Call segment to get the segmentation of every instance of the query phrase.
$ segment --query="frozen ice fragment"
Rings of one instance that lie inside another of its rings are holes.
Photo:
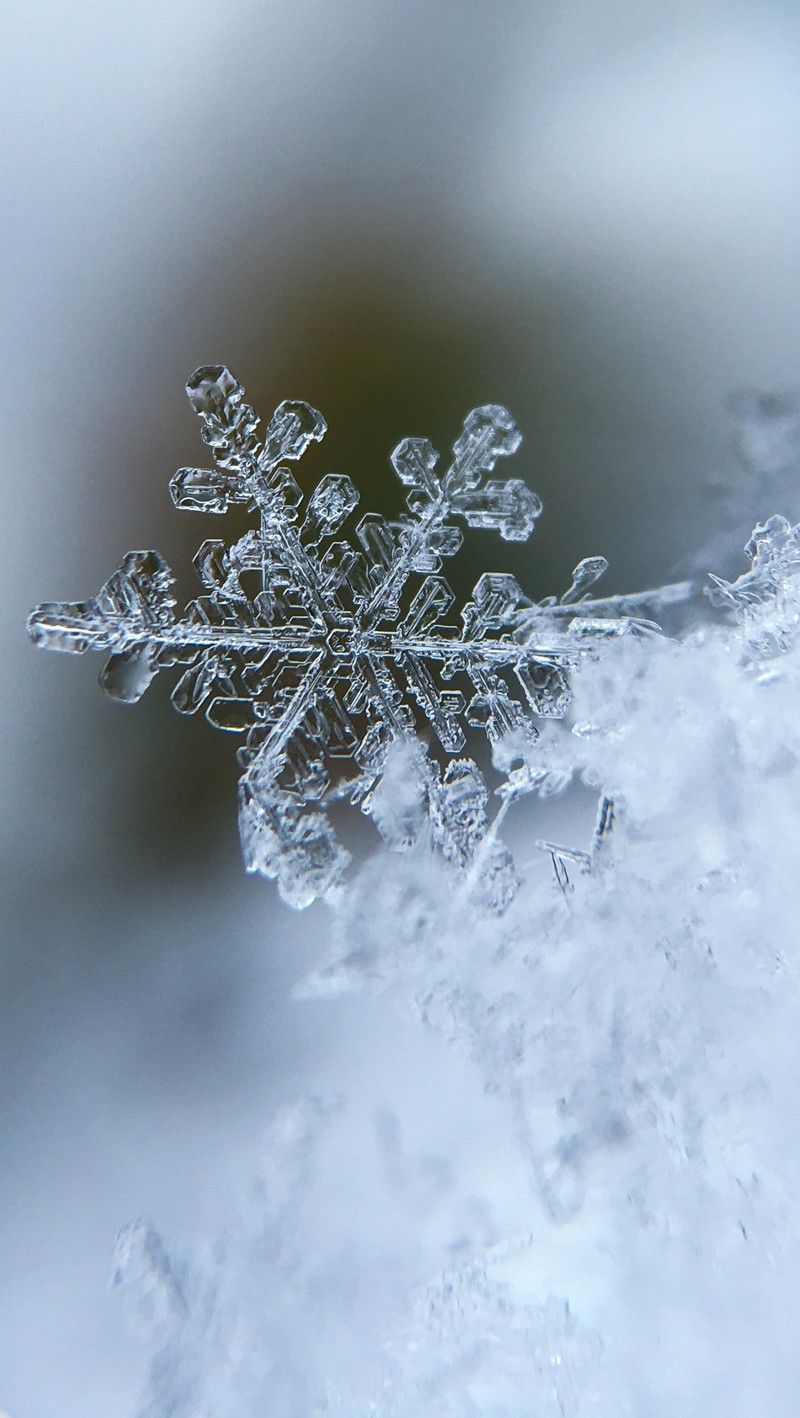
[[[323,477],[309,501],[304,526],[313,536],[320,537],[335,534],[358,503],[359,495],[351,480],[345,476],[331,474]]]
[[[481,491],[468,498],[464,495],[457,500],[458,510],[462,513],[468,525],[474,528],[498,531],[504,540],[523,541],[530,536],[542,511],[541,500],[522,482],[514,478],[505,481],[493,480],[486,483]]]
[[[213,686],[216,664],[213,659],[203,656],[198,662],[187,669],[174,687],[171,697],[172,704],[181,714],[193,714],[200,709],[210,693]]]
[[[318,411],[304,401],[284,401],[278,406],[265,432],[263,449],[259,457],[259,465],[264,468],[272,467],[284,459],[295,461],[301,457],[312,441],[320,441],[327,430],[326,421]]]
[[[521,604],[531,604],[524,595],[515,576],[509,573],[483,573],[476,584],[473,593],[473,600],[485,615],[487,622],[499,626],[505,623],[506,617]]]
[[[459,552],[463,544],[463,534],[458,526],[445,526],[431,531],[428,543],[430,550],[434,557],[451,557]]]
[[[120,568],[91,601],[76,603],[47,603],[36,608],[29,618],[27,631],[35,644],[72,653],[82,653],[89,648],[123,652],[134,643],[152,641],[154,654],[158,640],[174,628],[174,599],[171,594],[172,576],[162,558],[156,552],[132,552],[127,554]],[[107,683],[113,682],[113,671]]]
[[[225,366],[210,366],[197,369],[188,381],[185,387],[188,398],[195,412],[204,417],[212,415],[228,423],[236,407],[242,400],[244,391],[242,387]]]
[[[275,487],[281,498],[284,505],[284,512],[290,515],[290,520],[294,521],[294,513],[303,500],[302,490],[297,482],[285,468],[278,468],[273,478]],[[272,508],[273,501],[270,497],[264,505],[268,508]]]
[[[485,670],[482,674],[472,673],[473,681],[480,690],[466,706],[467,721],[473,726],[482,727],[492,745],[517,731],[533,740],[536,736],[536,731],[523,706],[511,697],[504,682],[493,672]]]
[[[228,549],[222,540],[210,539],[202,543],[193,560],[193,565],[203,585],[212,591],[221,589],[225,584],[230,571]]]
[[[379,514],[366,514],[360,521],[356,529],[356,533],[366,553],[373,572],[388,571],[394,564],[398,539],[394,531],[384,517]]]
[[[444,578],[436,576],[427,576],[413,600],[402,625],[403,632],[408,636],[416,635],[431,628],[447,611],[455,599],[454,594]]]
[[[430,500],[434,500],[439,491],[439,481],[434,471],[440,457],[428,439],[420,438],[406,438],[397,445],[391,456],[391,462],[402,483],[411,488],[419,490]]]
[[[109,696],[122,702],[131,703],[137,702],[148,687],[157,672],[157,666],[154,661],[152,644],[141,644],[118,654],[112,655],[100,675],[100,684]]]
[[[534,713],[543,717],[563,717],[569,705],[571,696],[567,679],[563,668],[556,663],[545,661],[532,661],[516,666],[516,673]]]
[[[561,605],[569,604],[583,596],[588,590],[605,572],[608,568],[608,561],[602,556],[583,558],[573,571],[571,585],[561,598]]]
[[[518,618],[517,614],[521,609],[530,607],[531,602],[523,593],[515,577],[507,573],[484,573],[475,585],[472,598],[462,613],[466,635],[477,638],[492,630],[498,630],[514,626]]]
[[[86,621],[86,603],[43,603],[28,616],[27,631],[32,643],[40,647],[67,653],[83,653],[93,645],[92,635]]]
[[[206,717],[209,723],[221,730],[238,733],[243,732],[252,725],[254,718],[254,706],[250,698],[230,697],[217,697],[212,700],[206,711]]]
[[[421,657],[406,651],[401,662],[411,694],[421,707],[443,746],[450,753],[457,753],[464,747],[465,735],[458,721],[464,707],[464,697],[458,692],[442,693]]]
[[[227,512],[231,496],[231,490],[228,480],[221,474],[213,470],[188,467],[178,470],[169,483],[169,491],[173,502],[178,509],[221,514]]]
[[[498,457],[513,454],[519,446],[522,436],[508,410],[498,405],[486,405],[473,410],[467,415],[462,432],[453,445],[454,464],[446,479],[446,487],[453,492],[477,487],[485,475],[493,470]]]
[[[320,563],[320,569],[326,593],[330,595],[342,588],[347,588],[358,601],[365,599],[369,592],[367,577],[366,563],[361,553],[357,552],[346,542],[337,542],[328,547]]]

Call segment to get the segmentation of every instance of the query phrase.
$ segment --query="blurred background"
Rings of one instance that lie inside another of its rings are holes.
[[[143,1360],[105,1288],[117,1226],[143,1211],[180,1242],[203,1231],[249,1167],[274,1106],[319,1080],[365,1088],[357,1060],[382,1053],[384,1078],[402,1076],[403,1028],[388,1035],[357,1004],[292,1004],[289,993],[328,926],[324,909],[295,917],[240,867],[231,740],[171,712],[166,674],[133,711],[103,698],[92,660],[40,655],[25,643],[24,620],[34,602],[92,596],[130,548],[158,547],[193,596],[192,552],[222,525],[173,510],[166,484],[175,467],[203,458],[182,383],[199,363],[227,362],[267,416],[279,398],[305,398],[325,413],[331,432],[300,469],[306,489],[326,470],[351,474],[367,508],[401,508],[387,455],[401,435],[425,434],[444,450],[474,403],[507,403],[526,435],[512,471],[542,495],[546,510],[530,545],[515,549],[473,536],[462,572],[511,567],[534,596],[563,589],[581,555],[609,557],[608,590],[636,589],[670,578],[713,533],[716,494],[735,473],[724,403],[734,390],[786,391],[800,386],[800,15],[792,0],[491,0],[233,0],[55,4],[3,5],[2,337],[5,345],[3,572],[3,928],[0,1003],[0,1405],[15,1418],[120,1418],[133,1413]]]

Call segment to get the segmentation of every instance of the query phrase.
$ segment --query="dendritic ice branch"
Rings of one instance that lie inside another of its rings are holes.
[[[29,631],[36,644],[77,654],[92,649],[111,652],[99,681],[112,698],[134,703],[162,667],[180,668],[171,701],[182,714],[201,710],[216,728],[241,735],[240,827],[246,868],[277,879],[283,898],[298,908],[338,890],[348,858],[333,829],[329,808],[347,799],[372,818],[391,847],[408,848],[426,831],[448,859],[464,870],[486,903],[501,910],[513,893],[516,878],[510,856],[496,836],[508,804],[524,792],[547,790],[548,770],[536,758],[537,718],[562,717],[569,702],[569,666],[608,635],[658,630],[641,612],[685,596],[688,583],[629,598],[588,599],[588,590],[608,566],[602,556],[582,560],[565,595],[534,604],[509,573],[482,574],[455,624],[448,619],[455,598],[440,569],[463,545],[459,521],[516,542],[528,539],[543,508],[523,481],[492,477],[499,460],[515,452],[522,437],[506,408],[488,404],[469,413],[445,467],[428,439],[406,438],[390,456],[406,495],[406,512],[394,523],[370,512],[360,517],[349,540],[340,536],[360,499],[349,477],[329,473],[306,501],[289,468],[327,429],[322,415],[302,401],[281,403],[263,433],[241,386],[224,366],[197,370],[186,387],[214,466],[181,468],[169,485],[179,509],[220,515],[238,503],[254,514],[258,524],[232,545],[216,539],[204,540],[194,560],[204,592],[177,619],[171,572],[157,551],[131,551],[97,596],[87,602],[42,604],[30,615]],[[488,788],[474,758],[465,751],[469,729],[485,733],[496,765],[505,774],[499,811],[490,824]]]

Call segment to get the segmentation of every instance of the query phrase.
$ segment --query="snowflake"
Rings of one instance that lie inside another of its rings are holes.
[[[214,468],[180,468],[169,485],[179,509],[223,515],[234,503],[257,515],[258,524],[232,545],[205,540],[193,561],[205,591],[177,619],[171,571],[157,551],[132,552],[92,601],[42,604],[30,615],[29,631],[36,644],[79,654],[91,648],[111,652],[99,682],[117,700],[136,702],[161,667],[181,668],[171,701],[182,714],[201,710],[216,728],[241,735],[240,827],[246,868],[277,879],[283,898],[298,908],[337,891],[349,856],[336,837],[329,808],[342,799],[361,806],[393,848],[409,848],[425,831],[493,907],[501,910],[513,893],[516,876],[496,830],[511,801],[529,790],[553,790],[552,776],[530,751],[537,738],[536,718],[561,717],[568,706],[568,669],[600,636],[656,627],[629,614],[644,604],[683,598],[684,585],[630,598],[587,599],[587,590],[608,565],[601,556],[582,560],[565,595],[534,605],[509,573],[482,574],[455,627],[445,619],[455,599],[440,571],[443,561],[459,552],[464,537],[454,518],[514,542],[528,539],[543,508],[523,481],[491,477],[499,460],[515,452],[522,437],[507,410],[495,404],[474,409],[467,417],[446,470],[428,439],[405,438],[390,456],[409,509],[394,523],[370,512],[359,519],[352,540],[338,539],[360,496],[347,476],[325,475],[306,502],[288,467],[327,431],[323,417],[305,402],[283,401],[259,439],[257,417],[232,373],[219,366],[198,369],[185,387],[213,457]],[[482,730],[505,777],[494,822],[488,820],[489,793],[475,759],[464,752],[469,729]]]

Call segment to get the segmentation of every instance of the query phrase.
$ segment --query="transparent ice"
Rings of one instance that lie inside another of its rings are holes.
[[[502,910],[515,890],[514,863],[496,833],[511,800],[547,784],[532,750],[538,736],[536,721],[564,715],[569,699],[569,670],[601,637],[656,628],[636,613],[687,594],[688,582],[649,596],[592,600],[588,592],[607,567],[604,557],[587,557],[576,568],[566,594],[534,605],[509,573],[482,574],[455,625],[449,617],[455,598],[440,569],[463,545],[460,522],[516,542],[528,539],[542,510],[540,500],[519,480],[492,477],[498,463],[516,451],[522,438],[507,409],[491,404],[470,412],[445,467],[427,438],[405,438],[390,455],[409,509],[395,523],[366,512],[349,540],[341,536],[360,499],[348,476],[328,473],[306,500],[289,467],[327,430],[323,416],[304,402],[283,401],[260,437],[259,420],[230,370],[219,366],[197,369],[186,387],[214,466],[180,468],[169,485],[177,508],[220,515],[238,503],[256,516],[259,524],[230,546],[220,539],[205,539],[193,561],[205,591],[176,619],[171,570],[156,551],[131,552],[94,599],[79,603],[46,603],[33,611],[28,628],[36,644],[78,654],[92,648],[111,653],[99,680],[108,694],[124,703],[138,701],[160,668],[180,669],[171,702],[184,715],[203,711],[212,726],[241,736],[240,828],[246,868],[276,878],[283,898],[298,908],[338,891],[349,855],[337,839],[328,809],[344,798],[372,817],[389,846],[402,851],[428,831],[447,859],[468,871],[478,896]],[[504,802],[490,828],[489,794],[476,760],[464,751],[470,729],[486,735],[499,768],[516,767],[498,790]],[[424,747],[422,730],[435,741]]]

